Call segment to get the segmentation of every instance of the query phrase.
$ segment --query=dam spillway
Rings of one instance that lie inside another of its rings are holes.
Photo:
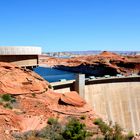
[[[126,77],[128,78],[123,77],[125,78],[103,79],[90,81],[86,82],[84,90],[85,90],[84,98],[93,108],[95,112],[105,119],[114,123],[117,122],[124,130],[136,132],[140,132],[140,77]],[[73,89],[72,86],[74,86],[74,82],[70,84],[68,81],[66,86],[65,88],[64,83],[59,82],[61,83],[56,83],[59,85],[59,89],[56,89],[56,91],[66,92],[70,91],[70,88]],[[61,89],[61,85],[62,83],[62,87]]]

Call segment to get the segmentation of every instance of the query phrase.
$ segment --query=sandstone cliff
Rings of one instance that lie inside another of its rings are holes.
[[[140,56],[123,56],[113,53],[105,51],[98,55],[83,56],[66,59],[49,57],[40,57],[40,63],[43,64],[47,64],[48,66],[52,66],[56,68],[66,70],[75,72],[88,74],[91,75],[91,74],[97,76],[111,75],[115,76],[117,74],[129,75],[134,73],[136,74],[140,73]]]
[[[41,77],[35,73],[29,70],[22,69],[14,65],[6,63],[0,62],[0,140],[10,140],[14,139],[13,134],[19,132],[26,132],[30,130],[39,130],[46,126],[48,118],[53,117],[58,118],[58,120],[63,122],[67,121],[67,117],[72,116],[78,117],[82,115],[86,115],[85,123],[92,126],[93,124],[92,122],[95,117],[95,113],[93,111],[88,105],[76,92],[72,92],[63,94],[59,93],[55,93],[51,88],[48,82]]]

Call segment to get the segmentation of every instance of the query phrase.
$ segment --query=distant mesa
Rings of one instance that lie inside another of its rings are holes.
[[[118,54],[112,52],[104,51],[100,53],[100,55],[105,56],[118,56]]]
[[[139,74],[140,68],[140,56],[136,55],[132,56],[124,55],[120,55],[116,53],[112,52],[104,51],[99,54],[95,55],[86,55],[78,56],[70,58],[65,59],[52,57],[47,56],[46,58],[40,56],[40,63],[43,63],[56,68],[59,69],[75,72],[79,73],[83,73],[88,75],[101,76],[108,75],[115,76],[118,74],[127,75],[125,76],[135,73],[135,74]]]

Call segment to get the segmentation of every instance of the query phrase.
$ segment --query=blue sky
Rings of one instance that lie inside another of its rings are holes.
[[[44,51],[68,51],[91,50],[136,50],[140,51],[140,0],[0,0],[0,46],[28,46],[33,45],[42,47]]]

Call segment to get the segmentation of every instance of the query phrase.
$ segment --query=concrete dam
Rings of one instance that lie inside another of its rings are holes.
[[[84,87],[83,85],[79,86],[80,90],[84,90],[82,91],[84,92],[80,91],[82,93],[81,95],[93,108],[97,114],[98,114],[105,119],[114,123],[117,122],[124,130],[136,132],[140,132],[140,77],[138,76],[136,77],[130,77],[114,78],[100,79],[88,81],[86,81]],[[73,81],[69,82],[65,83],[61,82],[57,83],[53,83],[54,89],[59,92],[68,92],[68,91],[76,89],[77,84]]]

